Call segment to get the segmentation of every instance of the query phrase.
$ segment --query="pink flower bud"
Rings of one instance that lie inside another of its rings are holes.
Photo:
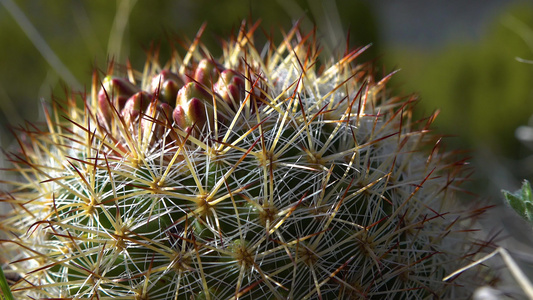
[[[212,102],[213,96],[196,82],[189,82],[179,90],[176,100],[176,106],[181,105],[185,105],[193,98],[197,98],[203,101],[208,102]]]
[[[207,116],[205,108],[203,101],[197,98],[192,98],[188,103],[185,109],[186,114],[190,122],[190,126],[194,126],[201,130],[205,124],[207,120]]]
[[[152,99],[152,97],[149,93],[142,91],[137,93],[132,96],[127,100],[123,110],[121,112],[123,118],[125,122],[128,126],[132,126],[138,117],[141,111],[146,110]]]
[[[151,84],[150,90],[153,94],[157,95],[160,100],[167,103],[173,103],[175,100],[178,92],[180,88],[184,85],[184,81],[176,74],[171,72],[168,70],[164,70],[157,75],[153,77]]]
[[[176,108],[174,109],[172,117],[176,125],[183,130],[189,131],[193,127],[201,131],[204,127],[208,119],[213,119],[211,105],[213,96],[207,91],[197,82],[190,82],[182,87],[178,93],[176,101]]]
[[[183,129],[187,126],[187,122],[184,109],[179,105],[173,110],[173,112],[172,116],[175,123],[178,127]]]
[[[100,116],[102,117],[105,124],[109,124],[111,119],[113,116],[113,110],[112,105],[119,113],[123,108],[128,98],[141,90],[139,88],[124,78],[120,78],[112,76],[106,76],[102,83],[102,87],[98,94],[98,111]]]
[[[194,75],[194,79],[198,82],[204,85],[209,87],[218,80],[219,74],[221,72],[224,70],[224,67],[212,60],[202,59],[199,63],[197,67]]]
[[[219,94],[224,101],[229,105],[231,109],[236,110],[239,106],[241,102],[245,99],[245,84],[244,77],[236,71],[229,69],[222,71],[218,80],[214,86],[215,92]]]
[[[143,136],[151,136],[150,143],[159,142],[164,136],[166,131],[171,128],[172,118],[172,110],[171,106],[166,103],[162,102],[158,100],[152,100],[148,106],[145,113],[141,119],[141,127],[143,131]]]

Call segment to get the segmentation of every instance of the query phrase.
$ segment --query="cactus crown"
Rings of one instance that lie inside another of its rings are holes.
[[[376,80],[371,64],[353,64],[364,48],[350,52],[336,62],[319,61],[313,33],[304,36],[295,26],[278,47],[255,48],[253,36],[258,24],[243,25],[237,35],[225,43],[222,59],[214,59],[196,37],[183,57],[175,53],[166,65],[160,65],[156,55],[150,55],[142,72],[112,64],[102,80],[95,72],[91,93],[71,97],[64,106],[54,103],[46,115],[47,131],[30,126],[19,140],[21,151],[8,155],[19,177],[9,182],[14,188],[1,199],[14,209],[0,221],[0,230],[6,237],[0,245],[9,256],[10,272],[21,277],[12,284],[13,293],[41,299],[351,299],[380,297],[414,299],[436,298],[462,292],[456,283],[444,283],[440,280],[470,253],[478,251],[460,224],[473,214],[454,204],[453,192],[462,180],[461,163],[450,160],[451,153],[439,151],[439,140],[427,130],[433,118],[417,121],[410,118],[415,97],[391,97],[384,86],[391,76]]]

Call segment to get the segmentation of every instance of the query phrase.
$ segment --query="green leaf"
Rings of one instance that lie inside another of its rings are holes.
[[[527,220],[531,223],[533,223],[533,203],[529,202],[524,202],[525,206],[526,210],[525,208],[526,216]]]
[[[527,218],[525,212],[525,207],[524,203],[520,197],[510,192],[506,191],[502,191],[505,198],[506,198],[507,202],[518,214],[524,218]]]
[[[514,193],[508,191],[502,190],[502,192],[507,202],[519,215],[533,224],[533,203],[532,192],[530,183],[526,180],[523,181],[522,188]]]
[[[13,296],[10,290],[9,283],[8,285],[7,280],[4,275],[2,268],[0,266],[0,290],[1,290],[3,294],[3,298],[0,294],[1,299],[10,300],[14,300]]]
[[[530,183],[526,180],[524,180],[521,191],[522,195],[522,200],[529,203],[533,203],[532,194]]]

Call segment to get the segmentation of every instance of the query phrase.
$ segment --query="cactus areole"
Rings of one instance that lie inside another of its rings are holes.
[[[46,110],[46,129],[30,125],[19,134],[20,149],[7,155],[13,164],[9,189],[0,199],[12,209],[0,219],[0,249],[5,272],[11,275],[13,293],[21,299],[268,299],[438,299],[471,293],[461,281],[442,282],[443,277],[466,263],[466,256],[478,251],[463,224],[476,213],[456,203],[454,193],[463,179],[461,161],[451,160],[452,154],[440,150],[438,137],[428,131],[433,117],[419,121],[410,118],[415,97],[392,97],[385,87],[390,75],[377,78],[370,63],[355,63],[363,48],[349,52],[337,60],[319,60],[313,34],[304,35],[295,26],[278,46],[254,47],[254,33],[259,25],[243,23],[238,33],[224,43],[222,58],[214,58],[196,38],[182,56],[176,51],[168,63],[161,65],[153,52],[142,71],[112,63],[105,74],[95,73],[91,90],[85,93],[73,93],[65,104],[51,103]]]

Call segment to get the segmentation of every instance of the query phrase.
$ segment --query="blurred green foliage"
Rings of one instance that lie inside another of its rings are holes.
[[[486,30],[486,35],[479,41],[457,41],[442,49],[430,52],[421,52],[414,49],[400,49],[393,55],[388,56],[389,63],[399,66],[402,70],[396,77],[395,84],[399,83],[402,90],[419,92],[422,100],[419,104],[419,111],[426,115],[437,109],[441,112],[435,123],[439,131],[457,136],[448,140],[456,145],[474,150],[480,147],[490,148],[494,154],[519,159],[521,147],[513,132],[520,125],[524,125],[533,112],[533,65],[517,61],[516,57],[527,59],[533,59],[533,49],[526,39],[533,39],[533,4],[524,4],[517,7],[513,7],[499,15]],[[530,30],[529,37],[521,30],[526,28]]]

